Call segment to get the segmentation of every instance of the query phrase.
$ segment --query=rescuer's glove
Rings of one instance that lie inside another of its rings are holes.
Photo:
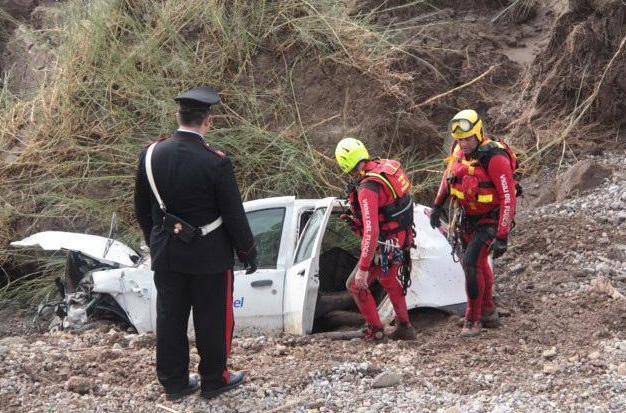
[[[353,231],[360,231],[362,225],[361,221],[356,218],[352,215],[348,214],[341,214],[339,218],[347,223]]]
[[[441,216],[443,212],[443,206],[433,206],[431,210],[430,220],[430,224],[433,229],[435,229],[439,227],[440,226],[440,222]]]
[[[494,259],[497,258],[501,257],[507,250],[508,243],[507,239],[504,239],[496,238],[491,247],[492,252],[492,256]]]

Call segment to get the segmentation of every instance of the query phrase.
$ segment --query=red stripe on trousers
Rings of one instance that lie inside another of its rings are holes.
[[[234,277],[232,269],[226,271],[226,292],[225,290],[226,298],[225,302],[226,304],[225,326],[226,354],[227,359],[231,353],[232,341],[234,326],[233,301],[233,279]],[[227,385],[230,380],[230,374],[227,367],[222,375]]]

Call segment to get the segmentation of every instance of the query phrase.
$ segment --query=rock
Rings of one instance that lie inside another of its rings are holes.
[[[601,355],[600,352],[596,351],[594,351],[588,355],[589,360],[596,360],[600,359]]]
[[[371,364],[367,362],[362,362],[364,363],[360,363],[357,367],[357,370],[363,373],[367,373],[371,368]]]
[[[130,348],[134,348],[136,349],[153,347],[155,344],[155,334],[139,334],[137,335],[133,335],[130,339],[128,345]]]
[[[590,290],[595,293],[608,296],[614,299],[622,299],[625,297],[619,291],[614,288],[611,282],[608,278],[600,276],[590,282]]]
[[[490,413],[513,413],[513,409],[511,407],[503,405],[498,405],[493,408]]]
[[[556,186],[556,199],[559,203],[564,200],[569,196],[578,192],[583,192],[594,188],[602,184],[604,180],[612,175],[612,171],[596,162],[591,160],[586,159],[578,162],[571,167],[562,175],[557,179]]]
[[[445,413],[463,413],[459,404],[456,404],[445,409],[444,412]]]
[[[517,275],[523,273],[526,267],[522,263],[518,263],[511,268],[509,272],[510,275]]]
[[[287,347],[279,344],[280,345],[277,345],[274,351],[274,354],[277,355],[283,355],[287,354]]]
[[[0,345],[0,357],[2,357],[6,354],[7,354],[9,350],[8,347]]]
[[[553,374],[558,372],[558,366],[554,363],[548,363],[543,366],[543,373],[546,374]]]
[[[391,387],[396,385],[400,383],[401,377],[397,374],[393,372],[388,371],[384,371],[375,377],[372,383],[372,388],[380,388]]]
[[[556,347],[551,347],[551,348],[544,351],[543,350],[542,356],[547,359],[549,359],[554,358],[557,354],[557,352]]]
[[[620,363],[617,369],[617,371],[618,375],[622,376],[626,376],[626,363]]]
[[[77,376],[71,376],[65,384],[65,389],[72,392],[80,394],[87,394],[91,389],[91,384],[89,380],[83,377]]]
[[[507,308],[503,307],[500,307],[496,310],[498,311],[498,315],[502,317],[510,317],[511,315],[511,310]]]
[[[626,352],[626,340],[624,340],[615,343],[615,347],[616,349],[621,351],[622,352]]]

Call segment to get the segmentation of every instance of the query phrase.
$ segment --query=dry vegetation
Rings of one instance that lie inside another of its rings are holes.
[[[570,10],[558,18],[548,46],[527,73],[498,50],[512,41],[501,30],[534,19],[540,2],[484,0],[470,2],[357,0],[217,1],[97,0],[88,3],[73,0],[54,6],[41,5],[31,13],[31,24],[23,24],[3,12],[0,17],[16,28],[6,50],[42,63],[35,67],[5,63],[0,92],[0,260],[6,279],[41,268],[7,249],[9,241],[44,228],[107,234],[112,213],[120,216],[120,239],[137,246],[140,236],[133,223],[131,205],[136,155],[149,141],[173,129],[174,94],[197,84],[215,84],[224,98],[216,128],[207,139],[235,159],[239,181],[246,199],[282,194],[305,196],[343,195],[343,187],[332,159],[333,145],[344,135],[360,135],[379,155],[400,157],[416,182],[416,196],[425,203],[440,170],[445,123],[457,109],[472,106],[484,113],[497,134],[507,132],[520,151],[528,149],[534,162],[558,154],[589,129],[574,127],[588,125],[616,132],[623,117],[624,71],[624,6],[614,1],[569,1]],[[40,286],[50,283],[34,274],[24,288],[42,294]],[[21,290],[10,287],[10,299]],[[592,42],[580,44],[580,35]],[[553,131],[571,131],[566,137]],[[558,52],[565,41],[565,53]]]

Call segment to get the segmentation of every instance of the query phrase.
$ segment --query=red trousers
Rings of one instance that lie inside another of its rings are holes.
[[[400,269],[400,265],[396,264],[389,268],[388,272],[385,274],[380,266],[372,266],[369,272],[368,285],[371,285],[376,279],[380,283],[387,293],[394,308],[397,321],[401,323],[408,323],[409,319],[407,307],[402,285],[398,279],[398,274]],[[346,289],[351,292],[360,311],[367,324],[375,328],[384,328],[378,313],[376,302],[369,288],[367,289],[360,289],[355,285],[354,280],[358,268],[357,266],[346,282]]]
[[[489,261],[489,253],[491,244],[495,236],[495,230],[494,226],[482,225],[473,230],[465,232],[464,241],[464,252],[462,262],[466,280],[467,305],[466,316],[466,320],[475,321],[480,321],[483,316],[489,314],[495,310],[495,304],[493,300],[493,294],[494,276],[493,269]]]

